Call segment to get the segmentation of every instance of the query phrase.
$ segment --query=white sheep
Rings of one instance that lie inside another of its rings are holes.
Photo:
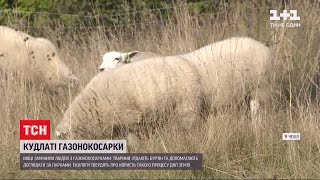
[[[252,122],[255,128],[258,122],[257,112],[259,103],[268,97],[263,96],[266,85],[267,74],[271,69],[271,53],[270,49],[258,41],[244,37],[235,37],[226,40],[211,44],[192,52],[182,55],[151,58],[114,69],[110,71],[97,74],[75,99],[65,113],[63,118],[54,132],[58,138],[81,139],[87,139],[112,138],[116,129],[134,129],[142,124],[152,122],[144,122],[150,119],[148,115],[153,115],[159,113],[174,112],[178,114],[181,125],[192,126],[193,122],[198,119],[203,106],[203,98],[215,107],[228,106],[232,101],[240,99],[246,95],[251,96]]]
[[[27,34],[4,26],[0,26],[0,51],[2,54],[0,64],[0,70],[8,72],[13,72],[23,77],[36,83],[40,83],[45,82],[48,86],[53,87],[64,85],[70,82],[74,82],[78,83],[78,79],[72,74],[70,70],[66,65],[61,59],[57,50],[53,44],[49,40],[42,38],[36,38],[31,36]]]
[[[113,51],[105,53],[102,57],[102,63],[99,67],[99,71],[107,71],[123,65],[128,63],[135,62],[146,59],[160,56],[160,55],[150,52],[146,52],[134,51],[125,53]]]

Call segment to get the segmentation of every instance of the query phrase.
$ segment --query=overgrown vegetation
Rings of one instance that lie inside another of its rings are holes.
[[[248,36],[267,44],[272,48],[275,63],[274,80],[270,87],[273,91],[273,101],[265,106],[266,112],[262,118],[264,125],[257,139],[249,129],[250,121],[243,111],[224,110],[212,113],[206,124],[196,128],[191,132],[181,132],[173,119],[161,129],[143,139],[142,146],[137,148],[134,152],[200,152],[204,154],[204,168],[200,171],[19,171],[19,119],[51,119],[52,129],[56,126],[70,102],[76,94],[67,92],[58,94],[27,88],[22,80],[17,81],[12,77],[0,77],[0,115],[1,119],[0,134],[0,178],[70,178],[74,179],[95,178],[108,178],[113,179],[134,178],[138,179],[203,178],[306,178],[314,179],[320,177],[320,138],[319,105],[317,99],[317,84],[318,62],[320,54],[320,18],[319,1],[295,1],[287,4],[276,1],[213,1],[214,8],[211,12],[196,14],[190,10],[186,2],[178,2],[172,5],[170,0],[161,2],[174,7],[165,19],[159,17],[155,11],[146,11],[137,22],[123,19],[114,25],[98,23],[93,19],[88,19],[89,24],[65,23],[57,23],[52,27],[51,23],[35,25],[36,21],[30,21],[30,25],[27,17],[13,16],[5,20],[7,25],[32,34],[48,38],[58,46],[62,58],[80,79],[82,89],[96,73],[101,60],[101,55],[110,50],[125,51],[150,51],[164,55],[177,54],[190,51],[211,43],[234,36]],[[301,27],[291,28],[271,28],[269,22],[269,9],[298,9]],[[122,10],[115,9],[117,13],[129,12],[162,7],[143,4],[144,0],[129,2],[141,3],[144,5],[134,5]],[[301,141],[281,141],[281,135],[285,132],[301,132]],[[58,7],[59,1],[52,1],[57,3],[46,10],[51,13],[75,13]],[[85,9],[76,12],[81,15],[108,14],[108,8],[100,7],[106,11],[89,11]],[[84,1],[78,1],[72,6],[92,6]],[[44,9],[25,9],[16,7],[20,10],[43,11]],[[40,18],[42,14],[33,14],[35,19]],[[120,3],[116,5],[111,3],[110,7],[117,6],[123,7]],[[108,1],[97,1],[106,5]],[[61,18],[65,16],[56,14]],[[84,19],[78,19],[82,23]]]
[[[182,4],[178,1],[131,0],[130,1],[124,0],[104,0],[96,1],[76,0],[72,1],[66,0],[52,0],[48,1],[34,0],[27,0],[19,1],[15,0],[9,1],[5,0],[1,0],[0,4],[2,8],[2,16],[0,19],[0,23],[10,23],[24,25],[28,24],[30,26],[46,26],[55,27],[56,24],[68,26],[107,26],[131,23],[136,23],[142,21],[145,15],[148,15],[148,12],[152,11],[153,15],[157,16],[158,19],[168,19],[172,14],[172,9],[178,4]],[[201,14],[215,12],[217,3],[213,1],[205,0],[200,1],[188,1],[182,6],[187,6],[188,11],[193,14]]]

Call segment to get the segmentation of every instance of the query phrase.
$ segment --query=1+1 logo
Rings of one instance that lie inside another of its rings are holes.
[[[298,16],[298,14],[297,10],[291,10],[288,12],[287,10],[283,10],[282,13],[279,14],[279,17],[278,15],[278,11],[276,10],[270,10],[270,14],[273,16],[270,16],[270,21],[277,21],[281,20],[281,17],[284,21],[288,20],[293,21],[300,21],[300,16]],[[299,27],[302,25],[299,23],[292,23],[294,22],[286,23],[274,23],[272,22],[270,23],[271,27]]]

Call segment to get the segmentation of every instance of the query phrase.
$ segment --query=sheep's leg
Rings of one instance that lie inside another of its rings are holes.
[[[264,81],[260,80],[261,81],[256,83],[250,91],[250,100],[249,98],[250,113],[252,124],[253,127],[256,132],[259,129],[262,122],[262,116],[261,118],[262,110],[263,109],[265,104],[267,103],[271,96],[270,91],[270,90],[267,85]]]
[[[253,129],[255,133],[256,134],[257,134],[260,127],[261,120],[260,107],[260,103],[257,98],[254,98],[250,100],[250,112],[251,118]]]
[[[257,156],[259,153],[259,138],[261,125],[260,127],[261,120],[260,111],[260,99],[258,93],[259,93],[258,89],[256,89],[252,92],[251,92],[249,104],[250,111],[251,123],[252,130],[254,134],[255,138],[255,143],[253,152],[254,156]]]
[[[197,122],[199,115],[200,105],[199,94],[196,90],[191,92],[190,92],[189,96],[185,99],[183,99],[179,107],[178,108],[179,117],[181,117],[181,124],[183,129],[187,130],[191,130],[191,128],[195,126]]]
[[[263,86],[261,86],[262,84],[260,83],[258,87],[256,85],[256,87],[251,93],[250,102],[250,113],[252,124],[252,129],[254,133],[256,140],[257,145],[262,131],[262,130],[264,122],[263,121],[262,115],[264,114],[263,111],[265,110],[266,106],[266,104],[270,102],[271,98],[271,92],[269,88],[263,84]]]
[[[195,122],[196,118],[196,113],[195,113],[193,108],[190,107],[190,104],[186,103],[182,103],[181,107],[178,112],[180,117],[181,117],[181,124],[184,129],[189,130],[190,130]]]

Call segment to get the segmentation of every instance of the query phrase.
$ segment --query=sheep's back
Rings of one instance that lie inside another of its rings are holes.
[[[6,70],[11,70],[23,68],[27,68],[29,63],[30,62],[26,61],[31,59],[26,59],[29,57],[27,49],[28,48],[25,42],[28,39],[35,39],[29,35],[19,31],[15,31],[15,30],[4,26],[0,26],[0,52],[3,53],[3,59],[0,63],[1,68],[3,68]]]
[[[115,70],[113,74],[109,76],[111,80],[117,79],[117,83],[110,82],[106,84],[113,85],[112,89],[117,90],[113,93],[119,93],[119,90],[123,90],[125,94],[132,94],[139,101],[138,104],[146,105],[153,104],[154,106],[158,106],[155,102],[161,102],[158,98],[162,98],[163,94],[167,94],[164,97],[175,96],[179,95],[184,97],[184,92],[188,93],[190,88],[196,88],[193,86],[197,86],[198,77],[193,66],[189,62],[179,58],[172,56],[167,57],[160,57],[149,59],[145,61],[136,62],[130,66],[124,66]]]
[[[229,39],[209,45],[187,54],[184,57],[192,62],[198,69],[203,78],[203,85],[206,89],[207,93],[215,99],[217,105],[229,103],[233,98],[241,96],[247,91],[248,87],[258,83],[264,81],[265,75],[270,69],[271,59],[271,54],[270,49],[261,43],[250,38],[241,38],[238,37]]]

